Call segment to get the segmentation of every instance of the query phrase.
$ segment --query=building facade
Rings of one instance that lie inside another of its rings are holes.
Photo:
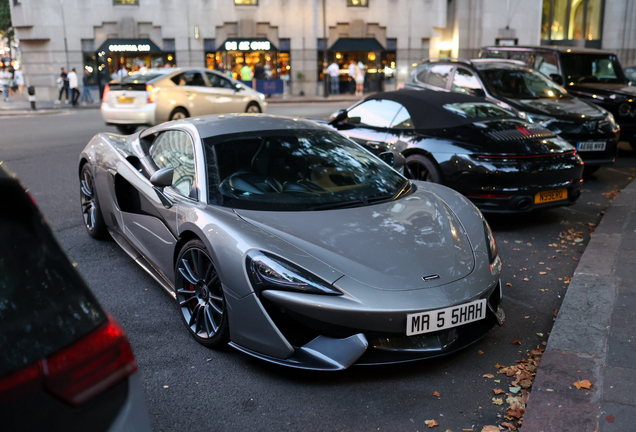
[[[89,71],[93,83],[102,85],[124,67],[128,71],[146,67],[194,66],[219,69],[238,78],[243,65],[247,64],[253,71],[260,64],[269,79],[281,81],[286,92],[294,94],[321,94],[324,65],[336,61],[341,68],[340,91],[350,91],[347,66],[352,62],[364,64],[367,74],[366,91],[396,88],[405,81],[412,66],[429,57],[459,56],[469,58],[476,56],[481,46],[502,43],[537,45],[546,42],[545,23],[559,14],[561,2],[567,3],[566,13],[574,13],[573,25],[594,21],[590,12],[592,6],[603,9],[602,16],[596,25],[599,44],[633,60],[635,20],[634,2],[629,0],[447,0],[10,0],[13,24],[20,43],[24,73],[28,85],[34,85],[39,99],[57,99],[57,78],[62,67]],[[583,32],[566,31],[558,34],[582,38]],[[585,15],[576,16],[578,3],[584,4]]]

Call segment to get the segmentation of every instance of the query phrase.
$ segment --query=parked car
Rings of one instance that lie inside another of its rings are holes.
[[[533,47],[519,46],[501,47],[494,46],[481,48],[480,58],[503,58],[521,60],[530,67],[539,71],[550,77],[558,84],[563,86],[567,91],[571,95],[599,105],[613,114],[621,129],[620,137],[621,141],[628,141],[636,150],[636,87],[629,85],[630,81],[625,75],[617,57],[612,51],[570,47],[546,46]]]
[[[405,174],[408,178],[444,184],[460,192],[472,200],[483,212],[524,212],[574,204],[580,195],[583,164],[574,147],[551,131],[538,124],[533,124],[518,118],[515,114],[484,99],[463,94],[428,90],[401,90],[372,95],[346,110],[342,110],[332,116],[329,123],[341,133],[376,153],[391,151],[406,157]]]
[[[166,123],[127,137],[110,134],[96,134],[81,154],[78,168],[82,194],[81,205],[88,234],[96,238],[109,234],[176,299],[189,334],[200,344],[214,348],[226,345],[265,361],[298,368],[338,371],[355,364],[403,362],[446,354],[475,342],[504,319],[500,278],[501,264],[493,234],[479,211],[465,197],[441,185],[407,180],[373,154],[325,126],[301,119],[261,115],[234,114],[202,117]]]
[[[106,124],[116,126],[121,133],[128,134],[132,133],[140,126],[152,126],[166,121],[211,114],[234,113],[263,113],[266,109],[265,95],[254,90],[242,83],[209,69],[183,68],[148,69],[150,70],[111,81],[105,88],[101,108],[101,113]]]
[[[149,420],[132,350],[124,332],[114,319],[105,312],[60,247],[33,200],[16,179],[0,161],[0,191],[6,204],[0,207],[0,412],[3,431],[151,431]]]
[[[617,143],[620,129],[616,123],[613,115],[597,105],[569,95],[563,88],[549,79],[545,75],[527,68],[523,62],[511,60],[485,59],[475,60],[452,60],[426,61],[412,71],[405,86],[407,88],[441,90],[482,96],[502,107],[512,111],[530,123],[539,124],[565,139],[574,146],[585,163],[585,173],[595,172],[601,165],[614,163],[617,153]]]

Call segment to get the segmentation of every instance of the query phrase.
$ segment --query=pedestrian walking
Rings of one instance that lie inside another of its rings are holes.
[[[365,75],[365,69],[360,67],[360,63],[356,65],[355,66],[355,75],[356,91],[355,95],[358,96],[362,96],[363,94]]]
[[[251,69],[248,65],[247,63],[244,63],[243,67],[240,69],[239,74],[242,81],[251,81],[253,77],[253,74]]]
[[[78,78],[74,67],[71,72],[69,72],[67,76],[69,84],[69,88],[71,92],[71,102],[73,107],[76,107],[79,96],[79,92],[78,87],[79,87]]]
[[[14,72],[14,81],[18,88],[18,94],[23,95],[24,93],[24,80],[23,73],[22,69],[16,69]]]
[[[331,94],[339,94],[339,88],[340,68],[335,60],[327,67],[327,72],[330,76],[331,90]]]
[[[116,74],[117,76],[115,77],[119,78],[123,78],[129,75],[129,73],[125,65],[126,64],[122,64],[120,69]]]
[[[91,103],[95,103],[95,101],[91,93],[90,88],[90,75],[89,71],[85,69],[84,71],[82,92],[80,98],[80,104],[84,105],[86,104],[85,99],[90,99]]]
[[[349,80],[351,91],[351,93],[354,93],[355,85],[354,87],[355,81],[355,73],[356,69],[355,61],[351,60],[348,67],[348,72]]]
[[[59,92],[57,104],[61,103],[62,94],[65,92],[67,104],[69,100],[69,94],[68,75],[66,70],[62,67],[61,70],[60,76],[58,77],[57,82],[60,87],[59,88]]]
[[[6,102],[10,101],[9,100],[9,87],[12,79],[12,75],[6,68],[2,68],[0,72],[0,85],[2,89],[3,100]]]

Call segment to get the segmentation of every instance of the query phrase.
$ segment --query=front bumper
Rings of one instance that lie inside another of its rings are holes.
[[[131,125],[142,126],[144,125],[151,126],[155,124],[155,117],[156,103],[149,103],[139,108],[114,108],[109,106],[107,102],[102,102],[101,109],[101,113],[104,120],[107,125]]]

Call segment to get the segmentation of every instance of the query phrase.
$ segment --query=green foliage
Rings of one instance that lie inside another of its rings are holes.
[[[11,19],[9,0],[0,0],[0,36],[9,38],[11,40],[13,37],[13,29]]]

